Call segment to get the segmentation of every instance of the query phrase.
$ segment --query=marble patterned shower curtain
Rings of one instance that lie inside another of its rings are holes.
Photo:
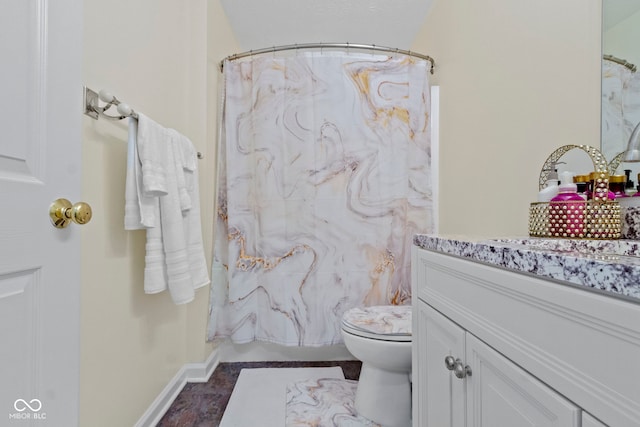
[[[626,150],[629,138],[633,130],[640,121],[640,72],[633,72],[625,66],[607,60],[603,61],[602,96],[602,152],[609,161],[618,154]],[[629,168],[629,163],[624,165]],[[635,175],[631,177],[635,180]]]
[[[410,303],[410,250],[413,233],[433,231],[429,107],[428,62],[402,55],[392,56],[338,52],[299,52],[289,56],[266,55],[224,63],[225,91],[223,134],[219,147],[217,190],[217,212],[208,338],[230,337],[233,342],[265,341],[290,346],[320,346],[341,343],[340,320],[344,310],[357,306]]]

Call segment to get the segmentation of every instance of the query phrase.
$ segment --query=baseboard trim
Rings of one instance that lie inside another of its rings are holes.
[[[220,361],[219,352],[216,347],[211,353],[205,361],[200,363],[191,363],[183,365],[176,374],[169,382],[135,425],[135,427],[152,427],[156,426],[167,411],[184,386],[188,383],[208,381],[214,370]]]

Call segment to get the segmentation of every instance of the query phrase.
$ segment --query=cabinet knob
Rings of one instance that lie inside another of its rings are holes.
[[[455,360],[452,355],[451,357],[450,355],[445,357],[445,364],[446,368],[450,371],[454,370],[455,366]]]
[[[468,365],[464,365],[464,364],[461,359],[457,359],[456,358],[455,363],[453,370],[456,377],[460,379],[463,379],[468,376],[471,376],[472,372],[470,367]]]

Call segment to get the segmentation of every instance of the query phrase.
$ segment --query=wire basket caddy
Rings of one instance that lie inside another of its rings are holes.
[[[530,237],[553,238],[589,239],[620,239],[622,226],[620,205],[617,201],[608,199],[609,187],[608,189],[609,172],[607,162],[601,152],[594,147],[583,145],[565,145],[554,151],[546,160],[541,171],[539,179],[539,186],[540,190],[544,187],[549,171],[562,155],[571,150],[578,149],[585,151],[592,160],[596,174],[592,191],[593,196],[591,200],[581,201],[537,202],[531,203],[529,211],[529,233]]]

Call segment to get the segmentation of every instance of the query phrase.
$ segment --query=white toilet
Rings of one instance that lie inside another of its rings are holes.
[[[353,356],[362,361],[362,366],[355,401],[355,408],[358,414],[385,427],[409,427],[411,423],[411,346],[412,342],[411,329],[411,306],[375,306],[363,308],[353,308],[344,313],[342,320],[342,335],[346,346]]]

